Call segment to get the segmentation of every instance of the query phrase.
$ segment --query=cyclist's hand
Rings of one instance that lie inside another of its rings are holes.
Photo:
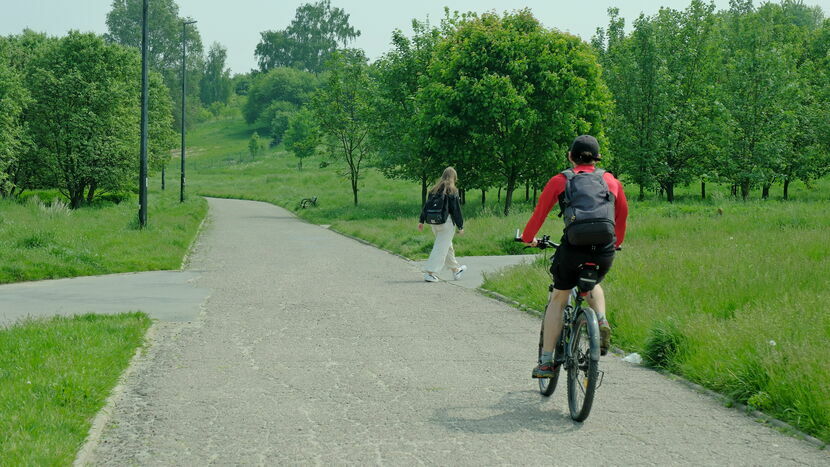
[[[537,247],[538,245],[538,239],[534,238],[533,241],[528,244],[532,247]]]
[[[419,223],[417,228],[418,228],[419,231],[423,231],[424,225],[423,223]]]

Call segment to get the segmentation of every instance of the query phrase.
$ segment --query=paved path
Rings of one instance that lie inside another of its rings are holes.
[[[307,464],[440,464],[444,465],[539,464],[586,465],[610,464],[781,465],[828,465],[830,455],[759,424],[748,417],[646,369],[629,365],[616,358],[603,358],[605,378],[590,418],[582,425],[569,420],[562,390],[547,400],[538,395],[528,375],[534,362],[539,320],[474,292],[444,283],[425,283],[413,264],[294,218],[282,209],[263,203],[210,199],[211,224],[204,233],[192,258],[192,268],[204,271],[197,286],[213,289],[202,317],[194,323],[158,323],[154,345],[137,361],[93,458],[102,465]]]
[[[118,274],[0,285],[0,326],[9,325],[22,318],[91,313],[108,314],[135,311],[144,311],[154,318],[164,321],[192,321],[199,315],[201,308],[209,294],[209,290],[193,285],[199,273],[195,271],[155,271],[151,272]]]

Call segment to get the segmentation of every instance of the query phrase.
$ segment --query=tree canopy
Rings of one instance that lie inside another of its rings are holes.
[[[261,39],[255,50],[261,72],[278,67],[292,67],[316,73],[322,72],[329,56],[340,47],[344,47],[360,35],[360,31],[353,28],[349,23],[349,15],[341,8],[332,7],[330,0],[324,0],[305,4],[297,8],[294,19],[285,30],[269,30],[261,33]]]

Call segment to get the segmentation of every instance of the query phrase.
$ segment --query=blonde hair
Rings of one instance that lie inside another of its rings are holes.
[[[457,171],[452,167],[447,167],[443,172],[440,179],[430,191],[431,194],[441,193],[445,194],[458,195],[458,190],[455,185],[457,178]]]

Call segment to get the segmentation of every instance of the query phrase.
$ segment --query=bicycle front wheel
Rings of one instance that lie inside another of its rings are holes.
[[[587,419],[591,409],[596,389],[599,371],[598,367],[600,351],[599,331],[596,316],[589,307],[581,310],[573,323],[570,355],[568,367],[568,399],[571,417],[575,421],[581,422]]]
[[[540,393],[544,396],[549,397],[554,393],[560,374],[560,367],[556,367],[554,374],[551,378],[539,378],[538,381]],[[544,318],[543,316],[538,350],[538,362],[541,363],[542,355],[544,328]],[[557,352],[559,351],[557,345]]]

